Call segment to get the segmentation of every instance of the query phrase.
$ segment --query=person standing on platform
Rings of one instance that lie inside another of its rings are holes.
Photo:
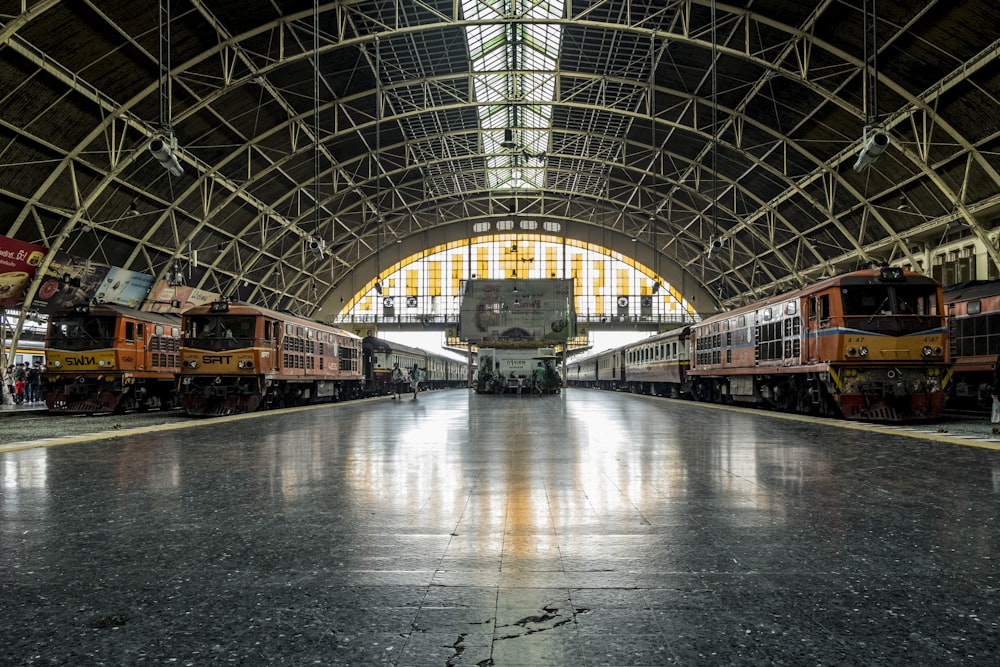
[[[24,400],[24,394],[26,378],[26,370],[27,362],[15,364],[11,379],[12,383],[11,387],[12,391],[12,397],[16,405],[20,405]],[[19,381],[21,389],[17,389]]]
[[[40,380],[41,374],[39,364],[35,363],[34,365],[27,368],[25,381],[26,385],[26,398],[29,403],[35,403],[41,401],[41,384]]]
[[[22,405],[25,400],[25,380],[21,379],[16,379],[14,383],[14,401],[16,405]]]
[[[394,393],[393,400],[399,399],[401,395],[401,391],[406,380],[405,374],[396,361],[391,373],[392,390]]]
[[[539,395],[544,394],[545,374],[545,369],[541,361],[539,361],[533,371],[533,376],[535,388]]]
[[[411,387],[413,391],[414,399],[415,401],[417,399],[417,395],[419,391],[419,386],[425,377],[423,372],[415,362],[412,369],[410,372],[410,377]]]

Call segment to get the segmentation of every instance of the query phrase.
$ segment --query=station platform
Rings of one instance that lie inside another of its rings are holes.
[[[477,395],[463,390],[430,392],[398,401],[384,398],[160,427],[89,441],[55,439],[0,454],[0,665],[60,664],[533,666],[564,665],[995,665],[1000,637],[1000,451],[985,443],[966,444],[919,433],[589,390],[568,389],[558,396]]]

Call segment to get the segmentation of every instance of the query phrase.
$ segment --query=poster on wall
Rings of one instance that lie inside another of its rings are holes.
[[[471,280],[466,283],[460,307],[459,338],[468,341],[564,341],[575,335],[576,316],[573,307],[572,279],[542,279],[508,280]]]
[[[149,292],[149,296],[143,308],[149,312],[168,313],[179,313],[196,306],[208,304],[217,301],[221,298],[220,294],[197,289],[184,285],[177,285],[171,284],[165,280],[159,280]]]
[[[116,267],[111,267],[104,278],[95,296],[97,302],[121,305],[136,309],[140,307],[146,299],[154,280],[153,276]]]
[[[21,241],[4,236],[0,236],[0,307],[11,308],[17,305],[21,300],[46,252],[44,247]]]
[[[88,303],[95,298],[98,290],[110,267],[106,265],[59,251],[53,257],[33,302],[42,312],[51,313]]]

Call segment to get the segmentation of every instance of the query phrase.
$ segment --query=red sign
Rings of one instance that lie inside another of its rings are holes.
[[[46,252],[46,248],[0,235],[0,307],[9,308],[16,306],[19,302],[34,275]]]

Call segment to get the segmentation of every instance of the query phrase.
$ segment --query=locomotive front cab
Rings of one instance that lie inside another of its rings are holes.
[[[117,370],[116,342],[115,338],[116,318],[114,314],[94,314],[86,307],[79,307],[71,313],[55,315],[50,318],[46,343],[48,364],[42,379],[45,402],[49,410],[60,412],[110,412],[115,411],[122,388],[121,375]]]
[[[182,406],[191,414],[231,414],[235,412],[251,412],[257,409],[263,389],[263,375],[279,357],[277,350],[277,337],[280,329],[270,320],[252,312],[246,314],[230,312],[229,302],[216,302],[206,308],[200,308],[186,314],[183,319],[183,344],[181,348],[181,374],[177,384]]]
[[[75,352],[91,352],[99,350],[113,350],[115,343],[116,316],[112,314],[93,314],[88,307],[82,306],[74,309],[73,313],[54,315],[50,318],[46,344],[46,348],[66,354],[71,354]],[[75,363],[71,361],[65,366],[84,365],[84,362]],[[84,359],[89,359],[88,355],[76,355]]]
[[[950,378],[947,335],[943,314],[940,285],[932,279],[887,266],[874,276],[864,275],[844,276],[837,292],[839,304],[833,304],[831,319],[841,333],[824,346],[830,360],[830,378],[833,383],[841,412],[848,418],[896,421],[925,418],[940,415],[947,397],[945,389]]]

